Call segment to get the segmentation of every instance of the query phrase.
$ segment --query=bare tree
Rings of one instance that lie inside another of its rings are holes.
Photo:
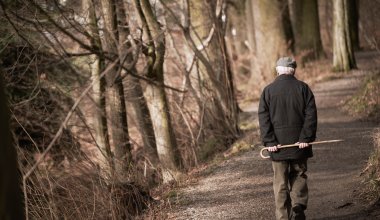
[[[164,183],[176,179],[181,175],[180,166],[181,157],[178,151],[170,116],[168,103],[163,85],[164,83],[164,74],[163,67],[165,51],[165,38],[164,31],[161,27],[156,17],[153,12],[151,4],[148,0],[134,0],[135,5],[139,13],[139,17],[148,41],[148,59],[147,63],[146,74],[154,83],[147,84],[144,92],[152,119],[156,139],[157,151],[162,167],[162,172]]]
[[[349,20],[350,18],[350,6],[351,0],[335,0],[333,5],[334,25],[333,51],[333,69],[336,71],[347,71],[353,68],[356,68],[356,64],[351,37],[351,28]]]
[[[106,81],[104,77],[99,77],[101,73],[105,70],[105,60],[103,54],[94,54],[89,57],[90,61],[90,67],[92,79],[95,81],[93,85],[93,96],[92,96],[95,106],[95,113],[93,116],[95,133],[96,135],[96,142],[102,154],[101,156],[106,160],[106,163],[103,162],[102,169],[106,171],[109,174],[111,174],[114,166],[113,162],[113,158],[110,144],[107,124],[106,103]],[[91,45],[95,48],[99,48],[101,52],[102,46],[98,24],[97,23],[98,17],[96,13],[95,5],[93,0],[83,0],[83,7],[84,11],[87,11],[88,27],[89,32],[92,37]],[[106,166],[109,166],[108,170]],[[109,172],[105,170],[111,171]]]
[[[158,162],[158,158],[154,133],[151,117],[149,111],[146,100],[144,96],[142,87],[138,78],[130,74],[126,73],[126,94],[133,110],[135,114],[136,119],[138,128],[141,134],[145,150],[147,154],[150,161],[157,165]],[[130,25],[127,18],[127,11],[124,4],[123,0],[117,0],[117,13],[118,21],[119,43],[122,52],[120,53],[121,55],[125,54],[127,63],[131,63],[135,58],[136,54],[130,52],[133,48],[134,40],[131,36]],[[134,75],[138,75],[136,68],[133,66],[130,70]],[[135,47],[138,45],[134,45]]]
[[[122,181],[127,181],[127,176],[132,157],[131,152],[131,145],[129,139],[124,89],[122,78],[120,77],[121,67],[116,66],[106,75],[107,85],[107,102],[110,109],[109,115],[110,115],[111,134],[114,152],[115,166],[115,171],[118,179]],[[119,46],[118,48],[119,35],[117,27],[116,0],[106,0],[101,2],[103,17],[106,31],[104,33],[104,40],[103,44],[106,52],[115,60],[120,54],[123,49]],[[120,66],[124,64],[121,62]]]
[[[204,106],[205,127],[200,129],[205,129],[206,140],[210,135],[220,141],[216,142],[221,145],[230,143],[235,140],[239,133],[237,122],[238,112],[238,107],[235,95],[232,73],[226,49],[226,44],[224,38],[224,24],[222,20],[224,6],[221,1],[212,1],[194,0],[189,2],[190,35],[186,34],[188,43],[193,50],[197,59],[198,83],[198,88],[201,99]]]

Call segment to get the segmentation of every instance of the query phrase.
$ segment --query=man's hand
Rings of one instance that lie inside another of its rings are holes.
[[[300,149],[305,148],[310,146],[308,143],[300,142],[295,143],[298,144]]]
[[[282,146],[279,144],[276,146],[268,147],[268,151],[270,152],[274,152],[278,151],[278,147]]]

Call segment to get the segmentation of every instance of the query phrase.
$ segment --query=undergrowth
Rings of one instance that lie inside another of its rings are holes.
[[[377,73],[371,74],[365,78],[364,83],[360,91],[347,101],[345,107],[351,115],[359,117],[363,119],[371,120],[380,121],[380,72],[375,72]]]
[[[59,167],[45,166],[40,166],[26,181],[24,187],[24,193],[26,208],[28,219],[101,219],[108,220],[124,219],[129,220],[140,214],[150,206],[152,199],[144,189],[133,181],[122,183],[117,183],[102,175],[96,164],[88,158],[84,158],[82,161],[74,163],[63,165]],[[25,173],[30,169],[30,163],[27,165],[20,164],[22,174]]]
[[[363,80],[363,85],[357,94],[356,94],[350,99],[345,103],[345,109],[352,115],[364,120],[367,120],[380,122],[380,72],[377,72],[370,75]],[[364,197],[370,201],[380,202],[380,128],[373,131],[373,138],[374,150],[371,154],[368,160],[367,165],[363,172],[365,178],[364,180],[365,188],[363,192]]]
[[[373,153],[371,154],[368,160],[367,166],[363,172],[365,174],[366,194],[367,199],[379,202],[380,200],[380,129],[375,130],[375,131],[373,135],[374,149]]]

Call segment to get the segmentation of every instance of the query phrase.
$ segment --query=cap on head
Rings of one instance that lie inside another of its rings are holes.
[[[276,63],[276,66],[289,67],[294,68],[294,70],[297,66],[297,63],[296,62],[293,58],[289,57],[282,57],[278,59]]]

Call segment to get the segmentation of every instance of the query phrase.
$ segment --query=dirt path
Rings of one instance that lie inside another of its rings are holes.
[[[309,160],[308,168],[310,199],[306,214],[309,219],[379,219],[378,214],[366,212],[365,203],[355,196],[360,186],[361,177],[359,176],[373,147],[370,135],[376,124],[368,122],[362,122],[354,119],[341,110],[342,101],[356,92],[366,72],[362,71],[355,71],[346,77],[317,84],[312,88],[315,94],[318,108],[319,124],[317,136],[319,140],[336,139],[344,139],[346,142],[328,145],[319,145],[314,147],[314,157]],[[272,189],[272,175],[271,164],[269,160],[260,159],[259,150],[255,149],[238,156],[233,157],[223,162],[205,176],[195,185],[188,186],[180,190],[178,194],[177,203],[169,214],[169,219],[258,219],[274,219],[274,201]],[[250,109],[253,114],[257,114],[257,108],[253,104]]]

